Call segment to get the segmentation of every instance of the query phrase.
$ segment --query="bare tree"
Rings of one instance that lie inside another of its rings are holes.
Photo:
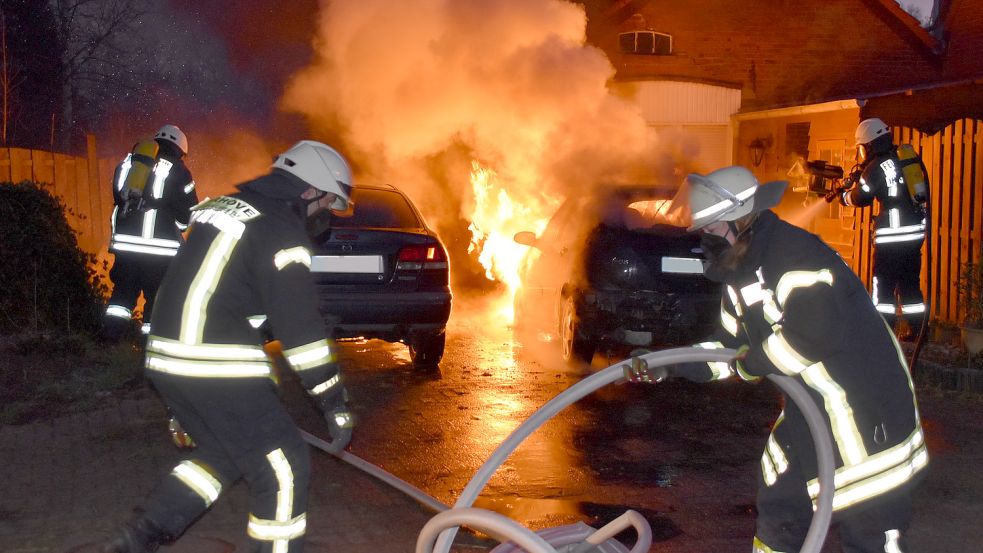
[[[124,90],[132,90],[136,81],[131,78],[135,64],[131,59],[137,51],[132,37],[145,11],[142,0],[50,0],[56,18],[58,35],[64,46],[61,62],[62,87],[60,113],[60,147],[67,150],[81,139],[83,130],[92,125],[91,119],[99,116],[99,110]],[[90,109],[79,109],[83,104]]]
[[[2,66],[0,66],[0,90],[2,90],[2,123],[2,130],[0,130],[0,136],[4,145],[8,144],[8,129],[10,124],[12,107],[12,98],[14,90],[21,81],[18,77],[19,71],[10,64],[10,55],[7,42],[7,25],[6,14],[2,6],[0,6],[0,40],[0,57],[2,57]]]

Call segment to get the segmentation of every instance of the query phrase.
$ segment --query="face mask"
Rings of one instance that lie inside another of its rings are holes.
[[[725,237],[710,233],[703,232],[700,238],[700,245],[708,261],[718,261],[731,246],[729,241]]]
[[[329,230],[331,226],[331,210],[329,206],[334,200],[334,196],[311,187],[300,197],[302,214],[305,219],[308,234],[313,237],[317,237],[323,234]]]

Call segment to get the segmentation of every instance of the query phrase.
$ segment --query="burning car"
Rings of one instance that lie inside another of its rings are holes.
[[[451,308],[448,259],[445,248],[408,197],[392,185],[358,185],[353,189],[352,208],[346,213],[332,213],[326,218],[308,220],[308,227],[314,246],[311,269],[318,291],[321,311],[336,338],[364,337],[407,343],[413,364],[423,367],[435,367],[442,357],[445,345],[445,330]]]
[[[541,332],[559,339],[565,360],[589,363],[600,346],[657,347],[689,344],[711,333],[719,317],[720,287],[703,276],[702,254],[698,236],[686,232],[684,223],[674,220],[669,211],[675,189],[649,185],[620,185],[599,188],[597,193],[572,198],[561,205],[539,237],[528,231],[518,232],[513,240],[533,248],[523,262],[522,283],[515,296],[515,328],[521,337]]]

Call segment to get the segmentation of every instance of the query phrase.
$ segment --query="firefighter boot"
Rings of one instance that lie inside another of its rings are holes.
[[[99,551],[103,553],[151,553],[157,550],[161,544],[170,541],[169,536],[155,523],[144,516],[140,511],[131,520],[124,524],[118,534],[103,545]]]

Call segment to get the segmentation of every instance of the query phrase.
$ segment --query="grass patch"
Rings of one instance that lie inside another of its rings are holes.
[[[4,337],[0,343],[0,424],[23,424],[37,420],[97,408],[112,394],[134,388],[142,382],[142,353],[129,344],[108,345],[98,343],[85,335],[56,336],[38,335],[23,335],[14,337]]]

